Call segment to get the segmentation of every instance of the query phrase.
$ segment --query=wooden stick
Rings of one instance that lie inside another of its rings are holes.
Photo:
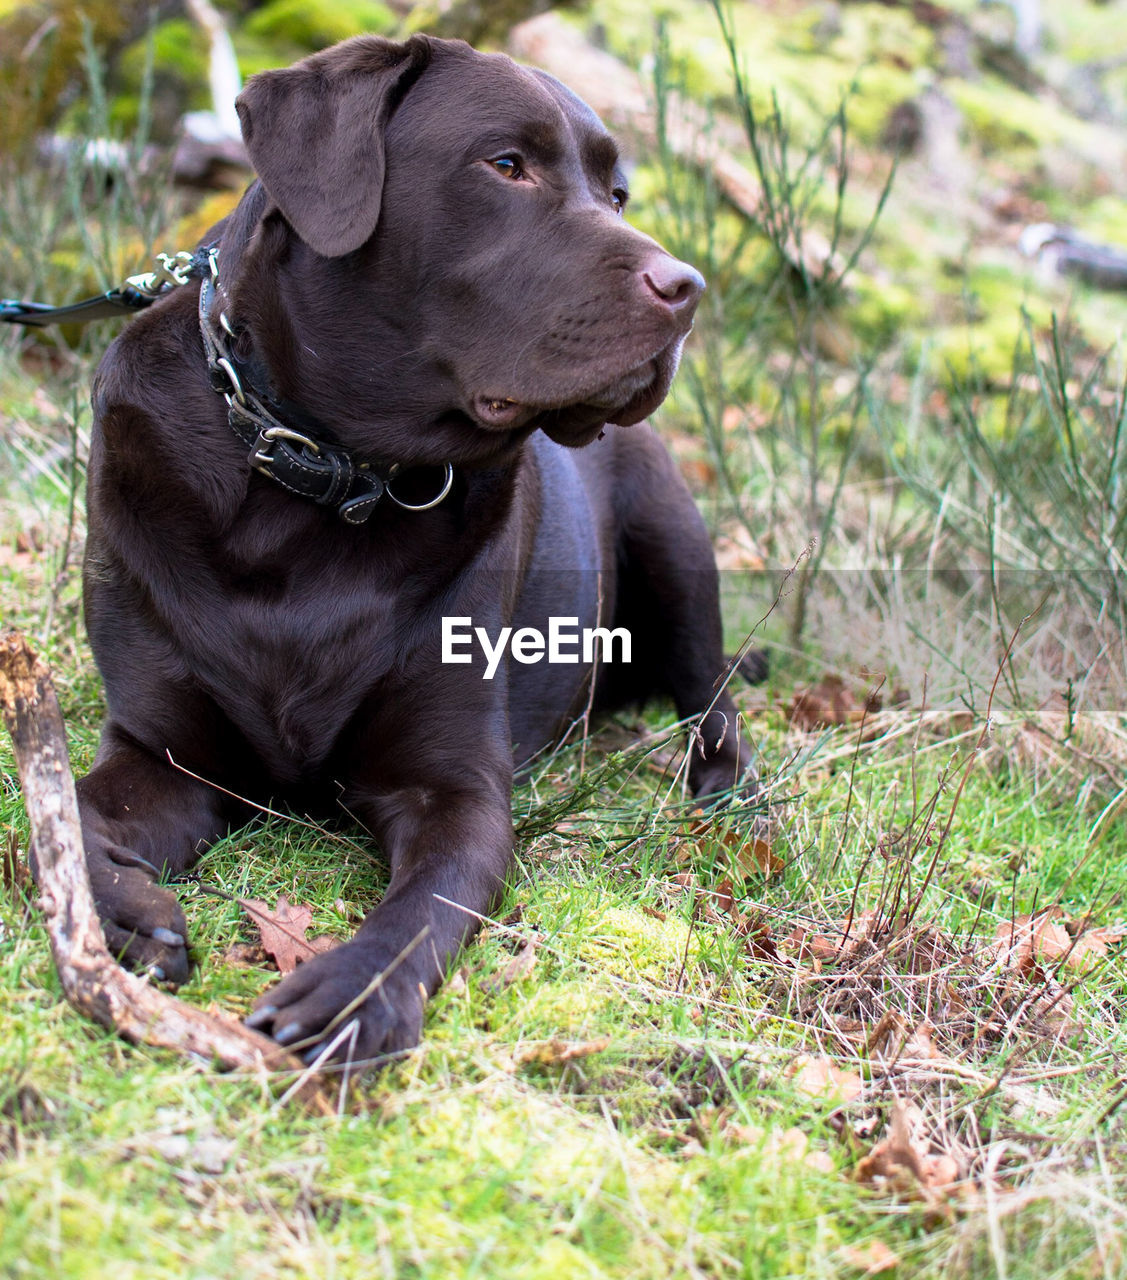
[[[215,1017],[174,998],[118,965],[105,944],[86,867],[75,787],[67,752],[64,725],[48,670],[19,633],[11,631],[0,645],[0,706],[13,743],[31,833],[41,905],[46,919],[52,952],[66,998],[77,1010],[132,1042],[167,1048],[226,1069],[307,1073],[303,1063],[270,1040],[235,1021]],[[315,1109],[332,1115],[332,1109],[311,1075],[298,1096]]]

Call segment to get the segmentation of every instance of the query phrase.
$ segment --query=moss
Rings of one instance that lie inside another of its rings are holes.
[[[1047,144],[1065,142],[1070,133],[1062,112],[994,78],[973,83],[953,78],[945,82],[945,89],[963,114],[973,139],[986,152],[1039,148]]]
[[[245,24],[245,32],[254,38],[282,43],[302,50],[313,51],[349,37],[366,33],[385,34],[395,30],[397,20],[391,10],[379,0],[332,0],[331,4],[323,0],[273,0],[254,11]]]
[[[193,248],[203,237],[209,229],[232,211],[242,198],[242,193],[225,191],[207,197],[203,202],[196,206],[178,222],[170,238],[174,249]]]
[[[1013,368],[1014,355],[1025,328],[1019,314],[994,319],[989,323],[975,323],[942,327],[931,331],[927,345],[926,360],[936,378],[948,384],[970,387],[978,385],[1003,385],[1008,382]]]
[[[890,9],[887,5],[868,3],[842,7],[840,33],[831,46],[833,54],[843,63],[858,66],[876,62],[905,69],[929,66],[934,64],[936,45],[934,32],[927,26],[915,21],[909,9]]]
[[[607,906],[598,912],[597,917],[585,922],[582,950],[584,957],[616,976],[632,980],[644,979],[664,985],[670,973],[687,956],[690,961],[697,955],[698,945],[687,924],[673,915],[662,921],[634,909]]]
[[[865,347],[886,348],[902,331],[921,325],[926,319],[925,303],[918,292],[904,285],[878,280],[855,272],[850,278],[851,300],[843,309],[841,317],[854,337]]]
[[[1083,235],[1097,241],[1127,248],[1127,200],[1119,196],[1106,195],[1096,199],[1084,209],[1081,217],[1077,217],[1074,224]]]
[[[854,91],[849,93],[846,104],[847,116],[851,134],[865,146],[874,146],[878,144],[893,110],[903,102],[916,96],[920,87],[918,79],[912,74],[899,67],[882,63],[865,66],[856,74]],[[851,88],[847,83],[842,90]]]

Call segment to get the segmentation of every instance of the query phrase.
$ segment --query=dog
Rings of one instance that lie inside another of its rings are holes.
[[[109,348],[94,379],[84,600],[89,639],[106,688],[107,714],[93,768],[78,784],[88,866],[108,946],[127,963],[175,985],[189,974],[184,915],[160,877],[175,877],[263,803],[348,814],[370,833],[390,862],[390,887],[350,940],[304,963],[260,999],[246,1023],[312,1060],[348,1018],[351,1056],[372,1059],[417,1043],[426,1001],[502,890],[513,858],[513,773],[587,712],[667,692],[681,718],[698,717],[687,778],[698,797],[729,793],[749,776],[751,754],[720,678],[724,672],[716,567],[706,529],[669,455],[645,420],[666,395],[705,282],[623,218],[628,192],[616,145],[590,108],[549,75],[456,42],[415,35],[403,43],[362,36],[249,80],[236,105],[257,179],[199,249],[199,283],[173,290],[132,323]],[[579,632],[633,640],[629,663],[580,648]],[[563,627],[559,661],[536,661],[536,636]]]

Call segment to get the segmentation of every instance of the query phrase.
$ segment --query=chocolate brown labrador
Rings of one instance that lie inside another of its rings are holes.
[[[201,282],[175,290],[130,325],[110,348],[95,379],[85,583],[88,632],[105,683],[108,711],[95,764],[79,786],[89,867],[108,943],[125,961],[176,984],[189,974],[184,915],[161,879],[185,872],[205,848],[255,812],[243,801],[349,815],[371,834],[390,862],[390,887],[351,940],[303,964],[261,999],[247,1022],[309,1056],[370,1058],[412,1046],[421,1030],[424,1003],[502,889],[513,855],[511,792],[516,767],[558,739],[584,710],[668,692],[681,718],[697,716],[688,781],[699,796],[730,792],[748,773],[750,754],[719,678],[724,671],[716,573],[706,528],[663,446],[644,420],[665,398],[705,282],[622,218],[628,192],[614,142],[589,108],[552,77],[458,43],[417,36],[401,44],[364,36],[249,81],[237,104],[257,180],[197,255]],[[598,627],[630,633],[630,663],[598,652]],[[564,633],[555,663],[535,637]]]

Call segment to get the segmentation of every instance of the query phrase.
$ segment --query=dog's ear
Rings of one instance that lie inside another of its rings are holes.
[[[374,233],[379,217],[385,165],[384,132],[388,119],[408,87],[427,65],[433,48],[427,36],[414,36],[403,44],[372,37],[359,37],[312,56],[288,68],[263,72],[250,78],[236,102],[249,157],[267,193],[300,238],[317,253],[335,258],[359,248]]]

